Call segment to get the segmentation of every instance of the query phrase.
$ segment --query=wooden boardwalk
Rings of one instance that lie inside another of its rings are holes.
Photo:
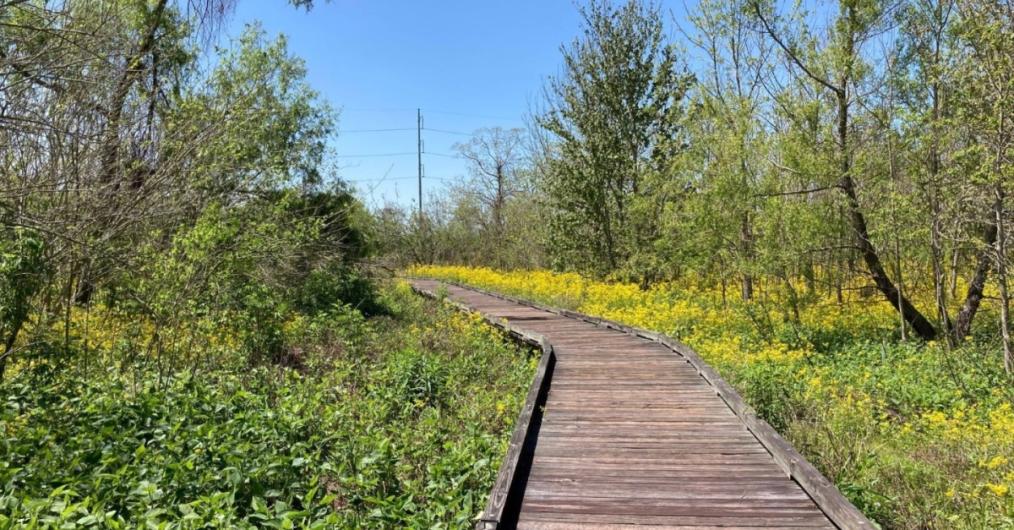
[[[657,529],[780,528],[874,528],[870,522],[766,424],[752,415],[737,394],[690,350],[660,336],[610,323],[430,280],[412,280],[416,290],[428,295],[445,295],[464,309],[481,312],[486,319],[543,348],[544,356],[486,511],[476,528],[510,528],[550,530],[569,528],[618,529],[646,526]]]

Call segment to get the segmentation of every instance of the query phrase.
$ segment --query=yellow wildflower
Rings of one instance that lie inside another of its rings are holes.
[[[1003,497],[1007,495],[1009,491],[1009,487],[1005,484],[1000,484],[988,483],[986,486],[989,491],[998,497]]]

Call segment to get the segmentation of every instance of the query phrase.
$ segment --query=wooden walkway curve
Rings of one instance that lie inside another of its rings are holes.
[[[549,530],[569,528],[622,529],[646,526],[657,529],[780,528],[875,528],[837,490],[764,422],[756,418],[735,392],[690,349],[664,336],[581,315],[444,283],[418,279],[411,282],[419,293],[446,298],[466,310],[480,312],[487,320],[544,349],[544,354],[487,508],[476,528],[511,528]]]

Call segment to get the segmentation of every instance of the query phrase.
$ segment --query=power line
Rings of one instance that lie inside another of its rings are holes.
[[[379,181],[374,184],[367,186],[369,189],[368,193],[372,196],[375,190],[389,177],[391,172],[394,168],[394,163],[391,163],[387,170],[384,174]],[[397,188],[397,185],[394,186]]]
[[[423,130],[437,133],[464,136],[471,136],[466,132],[441,129],[428,129],[424,127],[421,109],[416,108],[417,120],[415,129],[417,134],[417,149],[415,153],[407,152],[377,153],[355,154],[336,155],[337,158],[374,158],[407,156],[415,154],[417,158],[418,202],[419,219],[423,219],[423,178],[431,178],[437,180],[452,180],[444,177],[424,177],[423,154],[454,159],[460,158],[458,156],[444,153],[430,153],[424,152],[424,145],[422,135]],[[380,179],[353,179],[346,181],[352,184],[360,183],[375,182],[370,188],[370,193],[384,182],[389,181],[407,180],[412,177],[398,177],[390,178],[387,173]],[[379,128],[375,129],[351,129],[343,132],[347,133],[375,133],[405,131],[410,131],[412,128]],[[468,115],[465,114],[442,111],[435,111],[444,114]],[[374,109],[381,112],[381,109]]]
[[[381,129],[357,129],[339,130],[339,134],[346,133],[371,133],[384,132],[405,131],[409,131],[416,130],[413,128],[383,128]]]
[[[357,154],[346,154],[334,155],[339,158],[360,158],[383,157],[392,157],[401,156],[418,155],[418,154],[451,158],[458,158],[458,156],[444,153],[422,152],[395,152],[393,153],[379,153]]]
[[[422,129],[428,131],[447,134],[467,136],[471,136],[471,134],[464,132],[447,130],[427,128]]]
[[[341,158],[359,158],[382,157],[405,156],[412,155],[416,155],[416,152],[397,152],[395,153],[377,153],[361,154],[357,154],[335,155],[336,157]]]
[[[452,111],[432,110],[427,110],[430,112],[440,114],[468,117],[484,119],[505,120],[516,120],[516,118],[511,117],[476,114],[457,112]]]
[[[341,110],[343,112],[409,112],[416,109],[406,108],[395,108],[391,107],[381,108],[356,108],[342,107]]]
[[[451,111],[441,110],[428,110],[428,112],[439,114],[474,118],[485,119],[501,120],[518,121],[517,117],[498,116]],[[410,112],[418,109],[409,108],[387,107],[363,108],[356,108],[342,107],[341,112],[379,112],[383,113],[390,112]]]
[[[418,178],[417,176],[404,176],[400,177],[384,177],[374,178],[352,179],[343,180],[348,183],[371,182],[393,181],[398,180],[414,180]],[[446,181],[454,180],[449,177],[445,177],[423,176],[423,180],[428,179]]]
[[[416,179],[415,175],[410,177],[385,177],[375,178],[353,179],[345,180],[345,182],[353,183],[366,182],[377,182],[388,181],[401,180]]]

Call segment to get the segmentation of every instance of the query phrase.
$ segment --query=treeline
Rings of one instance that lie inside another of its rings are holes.
[[[582,35],[563,49],[563,73],[549,80],[527,131],[484,130],[460,150],[474,170],[445,203],[433,204],[422,218],[403,214],[399,237],[413,260],[519,267],[548,266],[637,282],[642,285],[693,275],[732,288],[748,301],[762,288],[786,292],[793,304],[812,296],[846,297],[852,288],[876,294],[897,308],[902,333],[959,344],[967,338],[984,302],[998,308],[987,328],[1000,330],[1008,370],[1013,368],[1009,313],[1011,194],[1014,178],[1014,6],[1007,0],[851,0],[793,7],[767,0],[704,0],[690,8],[687,25],[671,20],[658,6],[634,0],[623,4],[595,1],[583,9]],[[506,149],[496,138],[512,137],[524,148]]]
[[[0,338],[3,342],[0,376],[11,361],[48,362],[72,357],[88,359],[88,317],[116,318],[133,324],[134,344],[118,348],[126,361],[150,361],[166,372],[195,365],[195,335],[240,336],[239,350],[264,359],[280,355],[278,339],[286,310],[324,308],[337,301],[370,305],[370,287],[358,267],[370,246],[363,228],[367,216],[357,200],[326,170],[326,140],[335,130],[337,115],[307,84],[304,63],[287,51],[284,38],[270,39],[255,25],[222,49],[213,45],[232,7],[230,0],[0,2]]]

